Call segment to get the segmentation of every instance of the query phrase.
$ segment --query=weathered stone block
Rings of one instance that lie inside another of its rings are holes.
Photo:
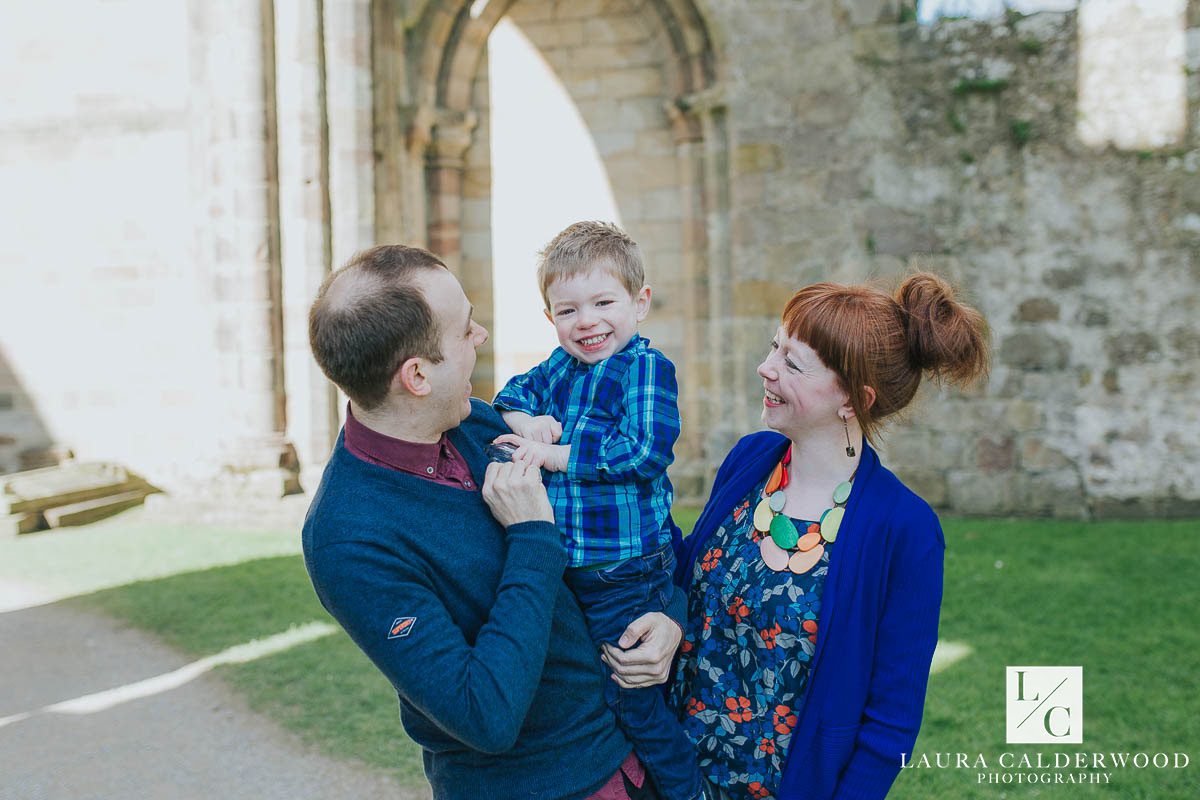
[[[763,280],[751,280],[749,281],[739,281],[733,288],[733,303],[739,314],[757,314],[773,316],[778,315],[783,302],[794,292],[795,287],[790,284]]]
[[[1001,345],[999,355],[1003,363],[1018,368],[1030,370],[1052,370],[1065,368],[1068,364],[1071,345],[1066,341],[1043,333],[1028,331],[1021,331],[1005,338]]]
[[[938,235],[921,217],[881,206],[872,206],[866,212],[864,221],[866,229],[865,240],[867,251],[872,254],[894,255],[906,258],[914,253],[935,252],[943,251],[945,245]]]
[[[1185,358],[1200,358],[1200,331],[1190,325],[1173,328],[1168,334],[1168,341],[1172,348],[1181,356]]]
[[[1023,469],[1040,471],[1066,468],[1075,462],[1060,450],[1054,447],[1048,446],[1040,436],[1030,435],[1023,438],[1021,446],[1021,465]]]
[[[936,508],[943,507],[947,505],[949,495],[946,475],[940,471],[914,468],[897,468],[897,475],[917,495]]]
[[[748,143],[739,145],[736,149],[734,155],[734,168],[737,173],[772,172],[782,167],[782,151],[779,143],[765,142],[763,143]]]
[[[1110,336],[1105,343],[1106,351],[1111,362],[1118,366],[1141,364],[1159,359],[1161,355],[1161,349],[1158,339],[1148,332],[1141,331]]]
[[[897,467],[917,468],[930,466],[932,443],[928,431],[918,429],[914,430],[892,431],[887,433],[881,448],[887,463]]]
[[[643,41],[651,38],[651,34],[637,13],[620,16],[611,16],[589,19],[584,22],[584,39],[590,43],[622,43]]]
[[[824,196],[827,202],[834,203],[862,198],[867,192],[868,187],[862,167],[854,167],[830,171],[827,175],[824,190]]]
[[[603,96],[615,98],[650,97],[660,102],[664,93],[665,82],[662,69],[658,67],[642,67],[640,68],[625,68],[606,71],[600,74],[598,88]]]
[[[544,51],[583,45],[587,39],[585,35],[585,23],[582,19],[570,20],[564,20],[524,21],[519,22],[521,32],[540,50]]]
[[[1093,306],[1089,307],[1085,306],[1078,311],[1077,320],[1086,327],[1107,327],[1110,322],[1110,316],[1106,309]]]
[[[572,0],[572,2],[534,3],[528,3],[529,13],[541,6],[549,6],[552,18],[557,20],[580,19],[590,19],[615,13],[632,13],[633,10],[628,0]],[[523,7],[518,3],[518,8]]]
[[[1031,431],[1041,428],[1044,424],[1045,417],[1041,404],[1023,399],[1016,399],[1008,404],[1005,414],[1005,422],[1016,431]]]
[[[898,61],[901,57],[901,42],[897,26],[884,24],[876,27],[864,27],[856,29],[853,34],[853,44],[855,57],[868,64],[874,64]]]
[[[623,64],[628,67],[641,67],[658,65],[662,59],[662,53],[645,44],[587,44],[569,49],[569,59],[572,66],[577,68],[601,70],[615,63]]]
[[[839,5],[849,22],[853,26],[859,26],[894,23],[900,18],[900,0],[839,0]]]
[[[947,475],[948,505],[956,513],[990,515],[1009,513],[1015,508],[1016,493],[1015,488],[1016,474],[1011,472],[989,473],[974,471],[952,471]]]
[[[1141,520],[1149,518],[1170,518],[1187,519],[1200,517],[1200,499],[1171,496],[1159,497],[1117,497],[1095,496],[1090,499],[1091,513],[1097,519],[1118,519]]]
[[[988,434],[979,438],[976,444],[976,459],[978,467],[986,471],[1002,471],[1012,469],[1015,465],[1015,442],[1011,436],[997,436]]]
[[[930,454],[925,466],[932,468],[953,470],[963,468],[967,465],[972,442],[968,434],[945,432],[935,429],[930,435]]]
[[[1058,321],[1060,312],[1058,303],[1046,298],[1034,298],[1022,302],[1018,308],[1016,317],[1018,321],[1031,322]]]
[[[1028,473],[1021,475],[1016,484],[1017,512],[1024,516],[1050,516],[1061,519],[1087,519],[1088,511],[1077,471],[1069,468],[1040,473]]]

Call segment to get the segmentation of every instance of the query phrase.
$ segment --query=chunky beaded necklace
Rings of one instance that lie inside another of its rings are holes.
[[[800,534],[792,520],[783,513],[786,505],[785,490],[790,480],[788,468],[792,458],[792,447],[789,446],[781,461],[774,469],[764,489],[764,497],[756,507],[753,517],[754,528],[763,535],[759,545],[762,559],[769,568],[777,572],[788,570],[795,574],[805,574],[820,561],[826,545],[835,542],[844,514],[845,503],[850,496],[854,475],[837,485],[832,494],[833,506],[823,512],[817,523],[812,524],[804,534]]]

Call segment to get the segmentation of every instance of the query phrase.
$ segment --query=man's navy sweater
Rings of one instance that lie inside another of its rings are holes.
[[[603,701],[604,674],[577,602],[561,580],[566,560],[561,533],[551,522],[526,522],[503,529],[492,517],[479,492],[447,486],[364,462],[348,452],[340,438],[305,521],[303,536],[305,562],[320,601],[397,689],[404,729],[423,749],[425,770],[436,798],[581,798],[595,791],[613,774],[631,749]],[[469,465],[477,485],[482,484],[487,463],[483,447],[507,428],[490,406],[472,399],[472,415],[448,436]]]

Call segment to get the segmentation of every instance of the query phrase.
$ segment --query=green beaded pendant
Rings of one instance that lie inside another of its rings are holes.
[[[851,492],[852,486],[851,482],[847,481],[842,481],[835,489],[832,496],[834,504],[844,504],[847,500]]]
[[[799,538],[799,534],[795,526],[789,518],[781,514],[771,521],[770,530],[771,537],[777,546],[785,550],[794,548]]]

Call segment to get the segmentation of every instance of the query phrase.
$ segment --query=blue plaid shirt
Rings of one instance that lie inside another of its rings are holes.
[[[591,566],[650,554],[671,540],[666,524],[674,492],[665,471],[673,460],[673,446],[681,431],[674,364],[637,334],[624,349],[593,366],[582,363],[559,348],[529,372],[512,378],[494,399],[497,411],[521,411],[534,416],[553,415],[564,429],[559,443],[572,445],[567,472],[547,472],[545,480],[557,523],[567,536],[569,567]]]

